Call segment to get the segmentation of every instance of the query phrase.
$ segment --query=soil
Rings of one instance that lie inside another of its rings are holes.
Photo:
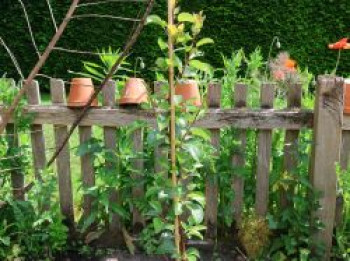
[[[105,257],[93,258],[83,257],[78,255],[74,253],[70,253],[65,256],[60,257],[55,260],[59,261],[172,261],[172,259],[168,257],[164,256],[148,256],[141,254],[130,255],[127,251],[122,250],[118,250],[109,256]],[[241,256],[235,249],[230,249],[226,246],[220,246],[215,252],[213,249],[209,249],[207,246],[201,247],[196,246],[200,251],[201,261],[242,261],[247,260]]]

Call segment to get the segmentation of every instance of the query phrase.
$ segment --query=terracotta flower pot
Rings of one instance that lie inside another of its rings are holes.
[[[73,78],[71,81],[71,86],[69,95],[68,100],[68,106],[71,107],[84,107],[88,102],[90,98],[93,94],[94,92],[94,88],[93,83],[91,78]],[[96,98],[91,105],[92,106],[97,106],[98,102]]]
[[[194,106],[198,106],[198,107],[202,105],[200,93],[198,83],[194,80],[186,80],[188,81],[179,82],[176,84],[175,91],[175,95],[181,95],[184,101],[191,101]]]
[[[344,114],[350,114],[350,77],[349,79],[345,79],[344,84],[344,108],[343,110]]]
[[[147,102],[148,100],[148,95],[145,81],[143,79],[139,78],[129,78],[126,82],[125,87],[123,91],[121,99],[119,100],[119,104],[124,105],[135,105]]]

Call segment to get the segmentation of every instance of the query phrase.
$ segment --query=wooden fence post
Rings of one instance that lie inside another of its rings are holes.
[[[103,105],[105,106],[114,107],[116,104],[116,99],[115,95],[116,91],[116,82],[111,80],[110,80],[102,91],[103,93]],[[106,148],[112,151],[116,151],[118,147],[117,142],[117,127],[104,127],[104,140]],[[120,218],[117,214],[113,214],[112,221],[110,225],[110,231],[115,238],[117,243],[120,244],[120,238],[122,234],[122,227],[121,223]],[[118,204],[120,200],[119,198],[120,196],[117,190],[115,189],[111,192],[110,201],[114,204]],[[119,167],[118,163],[108,162],[108,167],[115,169],[118,173]],[[118,161],[118,158],[115,159]],[[120,174],[116,173],[115,175]]]
[[[57,158],[56,161],[58,177],[59,192],[61,212],[66,217],[67,223],[72,233],[74,230],[74,219],[73,198],[70,163],[70,158],[69,143],[67,143]],[[52,103],[56,105],[66,105],[66,96],[64,82],[61,80],[56,79],[52,79],[50,82]],[[54,129],[55,137],[56,148],[59,148],[67,134],[68,130],[66,125],[54,125]]]
[[[205,187],[206,200],[205,217],[205,223],[207,227],[206,234],[206,239],[215,239],[217,235],[217,226],[218,204],[218,184],[217,178],[207,177]],[[208,104],[209,108],[220,108],[221,94],[221,85],[216,83],[212,83],[214,84],[209,84],[208,93]],[[211,129],[211,142],[214,148],[220,151],[220,129]]]
[[[290,174],[294,171],[297,166],[298,161],[297,157],[298,149],[299,130],[287,130],[284,143],[284,171]],[[288,86],[287,105],[288,109],[301,108],[302,92],[302,83],[289,83]],[[287,197],[286,192],[282,190],[280,194],[280,205],[282,209],[286,208],[290,203]],[[288,188],[292,191],[295,188]]]
[[[314,240],[323,242],[327,248],[323,260],[330,260],[330,254],[332,246],[332,239],[335,216],[336,200],[336,185],[337,181],[335,164],[340,160],[340,151],[342,123],[343,114],[342,110],[343,92],[343,79],[330,76],[320,76],[318,79],[318,84],[316,92],[316,98],[314,116],[314,130],[313,155],[311,165],[312,172],[311,175],[311,181],[316,191],[320,191],[322,194],[320,201],[320,208],[314,215],[324,224],[325,228],[314,235]]]
[[[237,225],[241,222],[243,206],[244,192],[244,178],[238,175],[234,175],[232,185],[234,191],[234,195],[233,208],[235,220]],[[240,128],[239,133],[240,147],[238,152],[233,155],[232,160],[232,164],[234,168],[243,168],[245,165],[245,161],[246,139],[246,130]],[[235,87],[234,98],[234,107],[237,109],[241,109],[246,107],[247,93],[247,85],[238,83]]]
[[[257,174],[256,200],[256,213],[261,216],[265,216],[267,214],[269,194],[269,177],[271,157],[272,130],[259,130],[258,137]],[[275,84],[271,83],[263,83],[261,86],[261,108],[265,109],[269,109],[273,107],[274,96]]]
[[[43,130],[43,126],[35,124],[31,126],[31,140],[33,156],[34,167],[35,175],[36,179],[41,180],[41,171],[45,169],[46,165],[45,141]],[[27,93],[28,105],[40,105],[41,101],[39,85],[37,81],[32,81],[32,83],[28,86]]]

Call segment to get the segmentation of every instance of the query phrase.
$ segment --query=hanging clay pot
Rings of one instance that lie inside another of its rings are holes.
[[[125,87],[122,94],[120,101],[119,99],[119,104],[122,105],[136,105],[147,102],[148,100],[148,95],[145,81],[143,79],[139,78],[129,78],[126,82]]]
[[[350,78],[346,79],[345,78],[344,85],[344,107],[343,111],[345,115],[346,114],[350,115]]]
[[[198,83],[194,80],[185,80],[187,81],[182,81],[177,83],[175,89],[175,95],[181,95],[183,100],[184,101],[188,101],[195,106],[199,106],[198,107],[202,105],[200,93]]]
[[[88,102],[90,98],[93,94],[94,92],[94,88],[93,83],[91,78],[73,78],[71,81],[71,86],[69,95],[68,100],[68,107],[73,107],[77,108],[84,107]],[[98,102],[96,98],[92,103],[91,106],[98,106]]]

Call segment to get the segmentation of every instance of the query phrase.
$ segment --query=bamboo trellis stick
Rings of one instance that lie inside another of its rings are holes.
[[[176,139],[175,127],[176,120],[174,95],[175,97],[174,74],[174,63],[173,65],[174,57],[174,41],[173,37],[169,31],[168,34],[168,45],[169,67],[168,74],[170,101],[170,148],[171,168],[172,184],[174,191],[178,184],[176,166]],[[176,256],[176,260],[182,260],[180,246],[181,242],[180,229],[180,218],[174,210],[175,216],[174,227],[174,233]],[[175,5],[176,1],[172,0],[168,0],[168,28],[172,27],[174,23],[174,13]],[[174,193],[173,204],[174,209],[176,208],[177,204],[179,204],[179,196]]]

